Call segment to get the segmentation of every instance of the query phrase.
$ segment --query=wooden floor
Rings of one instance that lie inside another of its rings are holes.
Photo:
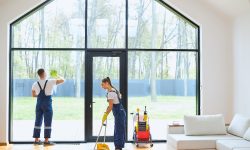
[[[54,146],[45,146],[47,147],[41,146],[35,146],[31,144],[24,145],[22,144],[12,145],[4,146],[0,146],[0,150],[93,150],[94,144],[95,143],[88,143],[86,144],[58,144]],[[124,150],[166,150],[166,144],[164,143],[158,144],[160,143],[154,144],[153,148],[149,148],[149,146],[148,145],[144,145],[144,146],[140,148],[136,148],[133,144],[129,143],[125,146]],[[114,148],[113,143],[106,143],[109,145],[110,149],[110,150],[114,150]]]

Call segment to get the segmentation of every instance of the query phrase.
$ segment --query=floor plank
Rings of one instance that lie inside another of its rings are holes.
[[[31,144],[20,144],[4,146],[0,146],[0,150],[93,150],[94,144],[95,143],[89,143],[85,144],[58,144],[54,146],[35,146]],[[127,143],[125,148],[123,149],[126,150],[166,150],[166,144],[164,143],[160,143],[154,144],[154,147],[150,149],[148,145],[144,145],[144,146],[140,148],[136,148],[135,144]],[[107,143],[109,146],[111,150],[115,150],[114,149],[113,143]]]

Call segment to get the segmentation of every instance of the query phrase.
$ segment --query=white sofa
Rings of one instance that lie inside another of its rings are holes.
[[[168,125],[167,136],[167,150],[250,150],[250,142],[240,137],[235,136],[230,134],[222,135],[205,135],[199,136],[201,135],[195,136],[188,136],[184,134],[184,125]]]

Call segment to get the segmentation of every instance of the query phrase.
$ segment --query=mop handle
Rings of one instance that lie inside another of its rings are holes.
[[[98,135],[94,148],[94,150],[95,150],[95,149],[97,145],[98,139],[99,141],[100,134],[102,130],[103,124],[101,124],[101,127],[99,132]]]
[[[104,136],[104,142],[105,144],[106,134],[107,123],[107,119],[106,122],[104,125],[105,125]]]

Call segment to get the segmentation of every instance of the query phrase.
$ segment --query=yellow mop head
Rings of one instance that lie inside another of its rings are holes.
[[[98,143],[97,146],[97,150],[110,150],[108,145],[104,143]]]

